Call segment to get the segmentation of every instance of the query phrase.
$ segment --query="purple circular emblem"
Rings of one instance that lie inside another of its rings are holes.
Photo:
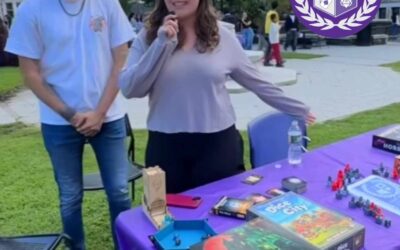
[[[294,12],[301,22],[310,30],[317,34],[327,37],[337,38],[351,35],[357,33],[368,25],[374,18],[378,10],[382,0],[290,0]]]

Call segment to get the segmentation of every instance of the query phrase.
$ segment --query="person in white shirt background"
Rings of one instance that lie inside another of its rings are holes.
[[[129,165],[124,142],[126,135],[123,111],[117,99],[118,87],[118,77],[128,52],[127,42],[133,38],[132,28],[118,1],[117,0],[24,0],[17,11],[5,50],[19,56],[20,66],[26,86],[39,98],[41,127],[44,143],[50,157],[58,187],[63,231],[72,238],[71,250],[85,250],[85,245],[82,215],[83,186],[82,181],[82,156],[85,143],[89,143],[95,152],[109,204],[112,228],[119,213],[131,207],[127,178]]]
[[[271,27],[270,31],[269,38],[272,48],[272,50],[271,59],[275,59],[277,68],[278,67],[283,67],[283,61],[282,56],[280,50],[280,37],[279,35],[280,31],[280,27],[278,17],[276,14],[271,14],[270,19],[271,17]]]

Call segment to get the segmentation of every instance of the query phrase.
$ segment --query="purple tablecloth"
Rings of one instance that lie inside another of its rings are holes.
[[[386,217],[392,220],[392,227],[388,229],[375,223],[370,217],[366,217],[360,209],[348,209],[348,198],[340,201],[335,199],[335,193],[326,187],[328,175],[336,178],[338,170],[343,168],[346,163],[350,163],[352,167],[359,168],[363,175],[369,175],[372,169],[383,163],[392,168],[395,155],[371,148],[372,131],[346,140],[317,149],[304,155],[302,166],[294,168],[290,166],[284,161],[279,162],[283,167],[275,168],[275,163],[248,172],[188,191],[187,194],[203,197],[203,202],[198,209],[191,209],[169,208],[173,215],[178,219],[197,219],[208,218],[211,226],[219,233],[240,225],[245,221],[232,218],[217,216],[209,214],[211,208],[221,196],[226,195],[233,197],[245,198],[249,194],[255,192],[263,193],[271,187],[280,187],[281,178],[292,176],[296,176],[308,181],[308,190],[304,196],[326,207],[339,212],[352,218],[366,227],[365,249],[372,250],[400,249],[400,217],[387,211],[383,211]],[[140,207],[122,213],[117,219],[116,226],[119,243],[122,250],[134,250],[155,249],[147,236],[154,234],[156,230],[147,219]],[[261,182],[253,186],[242,184],[242,180],[251,173],[255,173],[265,176]]]

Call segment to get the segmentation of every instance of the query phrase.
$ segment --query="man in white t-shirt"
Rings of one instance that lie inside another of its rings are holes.
[[[64,230],[72,239],[73,243],[72,249],[85,249],[82,215],[82,156],[84,143],[90,143],[96,155],[109,203],[112,224],[119,213],[131,207],[128,188],[127,177],[129,164],[124,143],[126,133],[124,123],[124,114],[116,97],[118,92],[118,75],[125,62],[127,51],[127,42],[133,38],[132,28],[120,5],[117,0],[24,0],[20,6],[12,26],[5,50],[18,55],[25,83],[35,94],[39,100],[43,139],[52,163],[59,192],[61,214]]]

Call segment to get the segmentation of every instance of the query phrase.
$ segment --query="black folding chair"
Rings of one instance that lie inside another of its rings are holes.
[[[128,181],[131,182],[132,192],[132,200],[135,200],[135,181],[142,176],[142,171],[140,170],[144,167],[135,162],[135,141],[128,115],[126,114],[124,118],[125,120],[126,131],[129,142],[128,151],[128,157],[130,162],[130,166],[128,176]],[[84,191],[93,191],[105,189],[101,178],[100,173],[91,173],[84,175],[83,179]]]
[[[0,237],[0,249],[3,250],[55,250],[62,242],[64,240],[66,246],[69,246],[70,239],[67,235],[63,234],[44,234],[42,235],[28,235],[24,236],[6,237]]]

